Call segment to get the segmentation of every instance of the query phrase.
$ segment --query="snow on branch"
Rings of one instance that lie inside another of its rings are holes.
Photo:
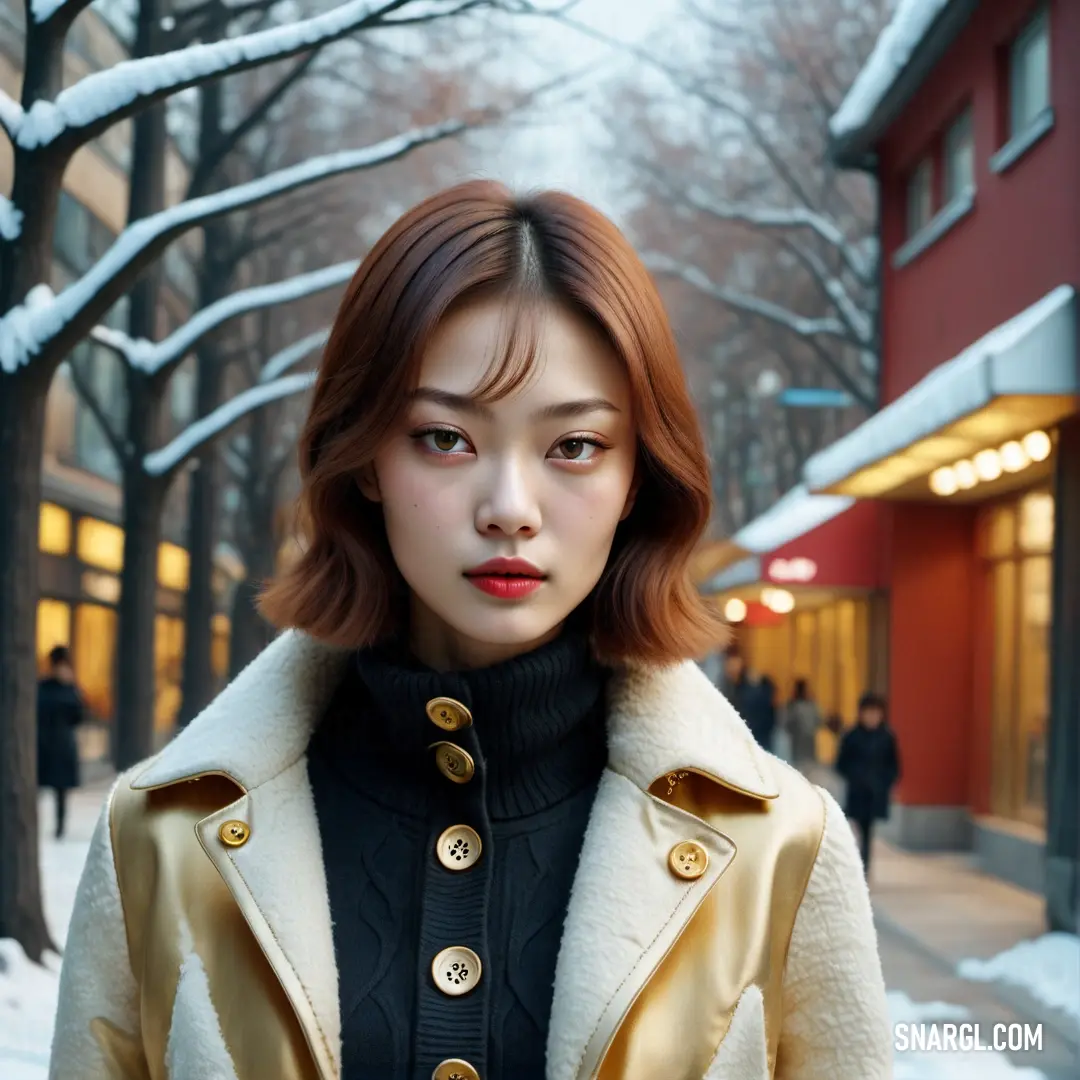
[[[359,265],[355,259],[281,281],[240,290],[202,309],[173,333],[148,349],[135,349],[128,352],[128,361],[148,375],[156,375],[181,362],[204,337],[225,322],[242,314],[309,296],[344,283],[352,277]]]
[[[199,449],[255,410],[273,402],[304,392],[314,384],[315,372],[305,372],[286,376],[265,384],[261,384],[243,391],[191,425],[164,447],[145,456],[143,462],[144,471],[151,476],[162,477],[178,469]]]
[[[303,338],[281,350],[268,360],[260,372],[258,379],[259,384],[266,384],[285,374],[289,369],[326,344],[329,332],[328,328],[323,328]]]
[[[14,141],[25,117],[24,111],[19,103],[4,91],[0,89],[0,124],[7,133],[10,139]]]
[[[678,261],[662,254],[647,254],[644,260],[648,268],[654,273],[679,279],[714,299],[744,313],[759,316],[781,326],[802,337],[833,336],[846,342],[851,339],[846,327],[834,317],[815,318],[800,316],[773,302],[732,289],[714,282],[699,268]]]
[[[209,44],[197,44],[167,53],[125,61],[89,75],[60,93],[53,102],[38,100],[11,132],[20,146],[29,150],[45,147],[62,137],[72,150],[96,137],[108,128],[161,99],[214,78],[236,73],[279,59],[283,59],[339,39],[367,25],[379,25],[382,15],[403,6],[402,0],[351,0],[319,15]],[[452,15],[463,0],[404,0],[409,14]]]
[[[7,241],[14,241],[19,237],[22,228],[23,212],[15,207],[14,203],[7,197],[0,194],[0,237]]]
[[[367,147],[320,156],[222,191],[187,201],[128,225],[96,265],[47,304],[18,304],[0,318],[0,371],[11,373],[32,360],[90,305],[106,310],[124,291],[135,271],[148,264],[168,243],[192,228],[237,209],[246,208],[333,176],[372,167],[397,159],[420,146],[453,136],[467,129],[466,121],[452,120],[397,135]]]
[[[40,25],[46,23],[58,9],[64,6],[67,0],[30,0],[30,13],[34,22]]]

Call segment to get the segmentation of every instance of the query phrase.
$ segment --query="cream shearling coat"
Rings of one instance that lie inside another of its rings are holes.
[[[609,696],[609,761],[594,804],[568,911],[557,969],[546,1069],[548,1080],[878,1080],[891,1076],[891,1037],[868,893],[850,828],[835,800],[756,746],[742,721],[695,664],[622,672],[613,676]],[[306,743],[339,678],[346,655],[292,631],[281,636],[160,754],[118,778],[96,830],[76,900],[63,969],[50,1077],[57,1080],[335,1080],[340,1076],[340,1029],[333,941],[318,827],[306,769]],[[677,877],[667,862],[672,846],[690,838],[708,852],[707,872],[692,882]],[[222,828],[233,820],[244,822],[251,838],[238,847],[222,843]]]

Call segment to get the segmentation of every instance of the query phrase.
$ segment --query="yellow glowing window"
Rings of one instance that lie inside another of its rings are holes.
[[[39,548],[42,552],[59,555],[67,555],[71,547],[71,515],[67,510],[52,503],[42,502],[39,509]]]
[[[1054,498],[1050,493],[1037,492],[1024,497],[1020,503],[1020,517],[1019,540],[1020,546],[1025,552],[1050,553],[1053,549],[1054,519]]]
[[[158,582],[163,587],[179,591],[184,591],[188,588],[189,580],[189,559],[188,552],[183,548],[171,543],[164,542],[159,545],[158,552]]]
[[[93,714],[101,720],[113,717],[114,701],[114,677],[116,650],[117,614],[110,608],[95,604],[79,604],[75,614],[75,645],[74,656],[76,680]]]
[[[230,621],[227,615],[220,613],[213,615],[212,624],[212,642],[211,661],[213,674],[219,679],[223,679],[227,676],[228,670],[230,634]]]
[[[81,518],[78,524],[77,533],[77,553],[80,560],[87,564],[106,570],[119,573],[123,567],[124,534],[122,528],[95,518]]]
[[[62,601],[51,599],[43,599],[37,605],[36,652],[39,671],[44,672],[49,652],[57,645],[71,646],[71,607]]]

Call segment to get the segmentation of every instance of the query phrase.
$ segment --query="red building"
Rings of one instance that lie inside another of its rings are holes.
[[[1080,764],[1080,423],[1076,292],[1080,282],[1080,5],[1074,0],[904,0],[832,123],[836,159],[842,166],[873,171],[881,188],[881,411],[807,463],[808,490],[876,501],[882,512],[881,546],[888,589],[888,689],[905,765],[892,829],[899,842],[920,847],[973,847],[987,868],[1047,894],[1051,924],[1076,929]]]

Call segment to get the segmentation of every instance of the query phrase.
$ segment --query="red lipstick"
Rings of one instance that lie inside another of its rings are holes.
[[[499,557],[487,561],[465,572],[465,576],[475,587],[488,594],[497,598],[511,600],[524,598],[542,585],[546,575],[527,560],[519,558],[505,558]]]

